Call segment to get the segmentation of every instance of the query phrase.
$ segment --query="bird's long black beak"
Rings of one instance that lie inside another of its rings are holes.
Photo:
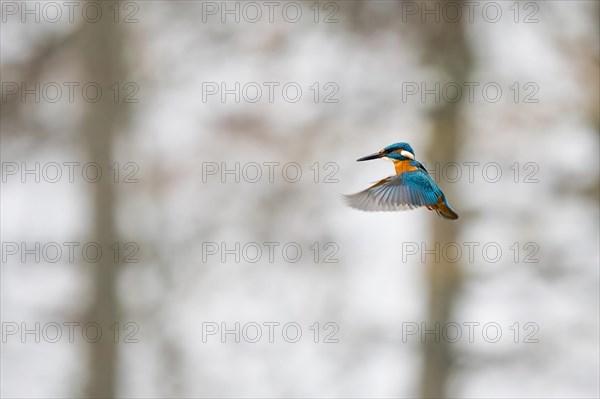
[[[378,152],[378,153],[373,154],[357,159],[357,162],[371,160],[380,158],[385,156],[386,154],[382,152]]]

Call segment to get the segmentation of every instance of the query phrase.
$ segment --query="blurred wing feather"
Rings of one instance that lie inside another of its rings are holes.
[[[349,206],[364,211],[400,211],[413,209],[424,206],[434,206],[442,192],[426,173],[419,171],[414,172],[408,172],[385,178],[367,189],[355,194],[345,196]]]

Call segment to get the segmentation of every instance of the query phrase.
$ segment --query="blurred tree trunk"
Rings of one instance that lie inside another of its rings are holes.
[[[114,13],[108,8],[115,2],[98,2],[102,7],[102,18],[96,23],[85,23],[81,52],[84,74],[83,84],[89,82],[97,82],[102,88],[102,98],[96,103],[87,102],[80,131],[85,140],[90,161],[98,163],[104,172],[102,178],[96,183],[90,184],[93,215],[90,240],[99,243],[104,251],[103,255],[98,263],[91,265],[94,293],[88,316],[89,321],[98,323],[103,328],[103,337],[96,343],[89,344],[89,353],[88,382],[84,396],[95,398],[110,398],[116,396],[117,356],[117,346],[110,337],[108,328],[116,322],[120,322],[119,308],[116,289],[119,264],[115,263],[111,252],[105,252],[112,243],[117,242],[115,184],[107,169],[113,162],[112,151],[115,135],[123,120],[124,104],[114,99],[114,92],[108,89],[116,81],[122,85],[125,74],[125,68],[123,60],[124,42],[121,26],[113,21]]]
[[[441,86],[448,82],[455,82],[462,87],[463,82],[468,81],[471,68],[471,51],[465,36],[464,18],[457,23],[445,22],[443,18],[437,24],[430,15],[422,26],[423,49],[426,62],[439,69]],[[461,289],[462,273],[460,263],[447,263],[441,255],[438,263],[432,256],[428,254],[427,277],[429,289],[428,294],[428,312],[427,329],[434,329],[438,322],[441,329],[447,323],[451,322],[455,300]],[[439,104],[435,104],[431,114],[432,134],[427,159],[432,164],[438,163],[437,175],[439,176],[444,165],[450,162],[457,162],[458,151],[460,140],[460,113],[463,101],[452,103],[442,99]],[[450,346],[442,337],[438,343],[431,333],[423,346],[423,367],[420,391],[420,396],[424,398],[442,398],[448,396],[447,383],[453,362],[453,358]],[[432,239],[427,245],[427,249],[433,249],[438,242],[440,250],[448,243],[458,242],[459,226],[465,222],[465,215],[461,214],[460,195],[451,184],[444,184],[444,180],[440,178],[440,184],[450,202],[461,216],[456,222],[436,217],[432,219]],[[435,85],[428,81],[427,88],[432,89]]]

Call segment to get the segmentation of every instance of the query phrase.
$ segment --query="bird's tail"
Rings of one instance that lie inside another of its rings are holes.
[[[451,207],[447,202],[443,196],[438,199],[438,200],[436,204],[433,208],[438,214],[439,215],[445,218],[454,220],[458,218],[459,216],[458,215]]]

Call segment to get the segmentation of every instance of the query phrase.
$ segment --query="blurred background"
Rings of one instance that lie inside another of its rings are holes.
[[[8,397],[583,397],[599,397],[599,116],[600,9],[598,1],[498,2],[378,1],[215,2],[158,0],[129,2],[1,2],[1,242],[1,396]],[[426,209],[395,213],[364,213],[345,206],[341,194],[354,193],[393,173],[392,164],[378,161],[355,163],[356,159],[399,141],[409,142],[461,217],[456,221],[442,220]]]

